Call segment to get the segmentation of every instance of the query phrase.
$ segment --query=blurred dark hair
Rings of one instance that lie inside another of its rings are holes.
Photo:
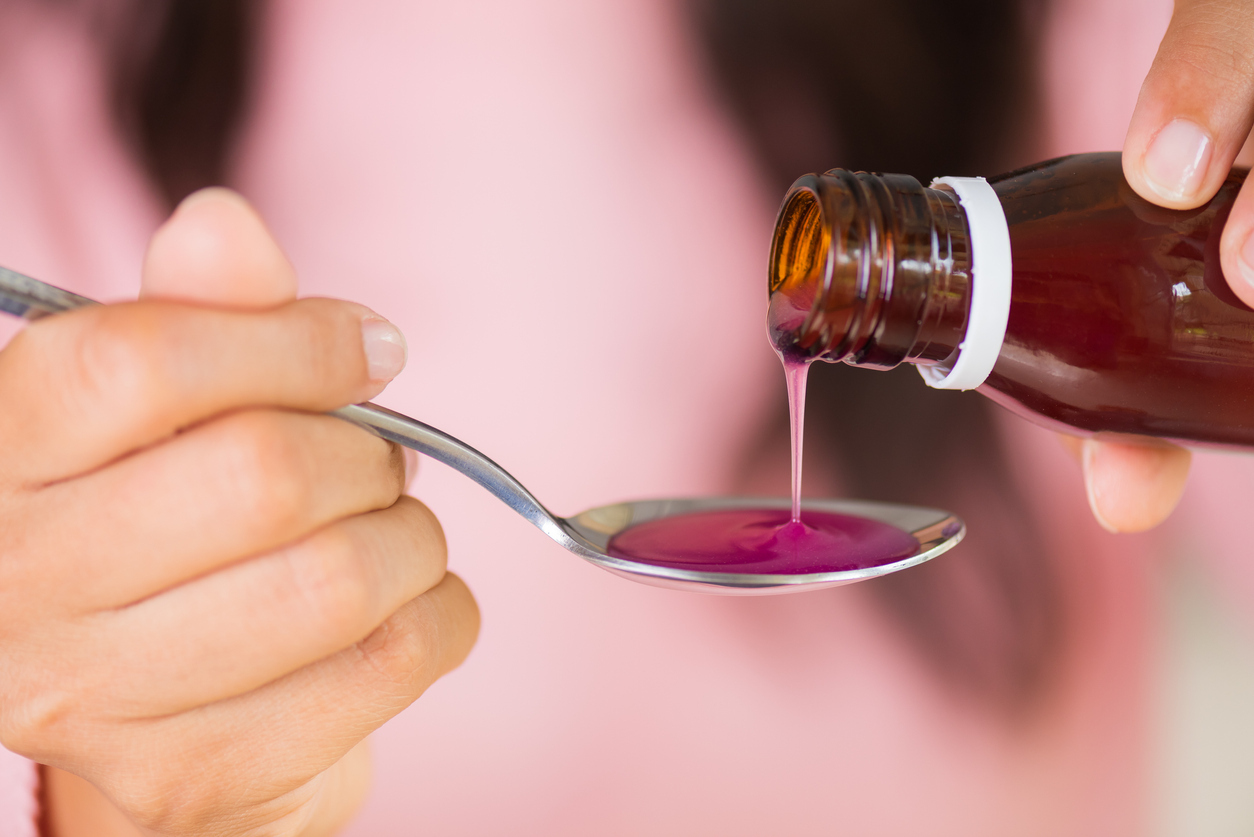
[[[113,109],[117,122],[161,195],[172,206],[196,189],[224,182],[232,148],[248,106],[259,17],[265,4],[260,0],[132,0],[121,19],[109,28]]]
[[[691,15],[715,80],[772,186],[781,194],[798,175],[832,168],[909,173],[926,183],[932,176],[993,174],[1031,161],[1035,122],[1037,46],[1029,30],[1036,8],[1001,0],[695,0]],[[991,402],[975,394],[927,390],[911,367],[876,373],[838,364],[817,363],[810,371],[807,446],[828,459],[853,496],[947,507],[967,519],[968,541],[945,558],[867,585],[942,677],[963,691],[1010,710],[1024,709],[1045,688],[1060,648],[1064,624],[1059,581],[997,441]],[[763,443],[786,432],[786,408],[782,406]]]

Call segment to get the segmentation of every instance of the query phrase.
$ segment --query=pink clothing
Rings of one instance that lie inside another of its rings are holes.
[[[36,820],[38,813],[37,795],[38,779],[35,765],[0,747],[0,837],[37,837]]]
[[[258,112],[241,151],[235,184],[259,206],[301,273],[304,292],[356,298],[397,322],[410,338],[411,366],[379,400],[442,427],[490,453],[560,514],[631,497],[718,493],[727,489],[735,456],[780,388],[780,372],[762,337],[762,268],[776,197],[761,190],[746,151],[703,85],[672,0],[400,2],[396,0],[279,0],[273,5]],[[349,835],[751,835],[774,834],[1134,835],[1144,832],[1145,568],[1127,557],[1144,543],[1104,535],[1088,516],[1075,466],[1047,433],[1013,423],[1022,480],[1035,489],[1057,553],[1066,556],[1078,650],[1030,729],[998,724],[940,689],[858,586],[798,597],[747,600],[694,596],[629,584],[570,557],[468,480],[426,461],[413,491],[441,516],[450,544],[450,564],[474,589],[485,616],[480,643],[468,662],[375,735],[376,789]],[[0,4],[0,123],[20,129],[0,131],[0,263],[99,297],[133,294],[144,241],[159,220],[154,201],[106,124],[94,51],[67,11]],[[1063,2],[1049,22],[1051,145],[1043,153],[1116,147],[1171,4],[1163,0]]]

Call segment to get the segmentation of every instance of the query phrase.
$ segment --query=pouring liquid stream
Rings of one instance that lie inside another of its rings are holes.
[[[788,396],[791,450],[791,523],[801,524],[801,506],[805,401],[809,364],[805,361],[788,357],[783,352],[779,352],[784,369]]]
[[[790,575],[858,570],[894,562],[914,554],[920,544],[910,533],[886,523],[853,515],[801,510],[801,497],[805,394],[810,361],[789,350],[778,337],[780,321],[797,316],[797,302],[777,292],[772,299],[767,326],[783,366],[788,392],[791,445],[791,510],[764,508],[727,509],[671,516],[632,526],[612,537],[607,548],[610,555],[653,565],[716,572]]]

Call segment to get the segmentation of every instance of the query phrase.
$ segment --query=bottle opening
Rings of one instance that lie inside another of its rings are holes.
[[[808,188],[800,188],[788,197],[777,222],[776,233],[773,240],[770,264],[769,289],[771,293],[782,290],[788,291],[819,279],[827,253],[829,233],[823,222],[821,205],[817,195]]]
[[[904,175],[859,173],[834,168],[821,175],[806,175],[796,181],[785,197],[777,220],[768,270],[770,298],[767,329],[777,350],[789,357],[842,361],[874,368],[891,368],[904,361],[924,363],[947,359],[958,346],[966,329],[970,282],[968,230],[963,209],[953,193],[925,188],[917,179]]]

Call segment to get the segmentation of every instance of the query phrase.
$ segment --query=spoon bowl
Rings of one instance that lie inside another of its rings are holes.
[[[928,508],[864,501],[830,499],[803,501],[803,511],[824,512],[868,518],[900,528],[914,537],[920,546],[915,553],[892,562],[871,567],[831,572],[784,574],[712,572],[647,564],[606,554],[609,540],[615,535],[634,525],[670,516],[733,509],[768,509],[789,510],[792,502],[786,498],[758,498],[728,497],[646,500],[596,507],[562,521],[567,529],[598,548],[599,554],[582,556],[606,570],[638,582],[660,587],[726,595],[767,595],[815,590],[839,586],[902,570],[930,560],[957,545],[965,533],[962,521],[947,512]]]
[[[645,500],[597,507],[564,519],[548,511],[519,481],[482,453],[446,433],[407,416],[371,403],[350,405],[330,413],[380,437],[436,459],[471,478],[532,523],[565,549],[617,575],[654,586],[735,595],[762,595],[832,587],[880,576],[922,563],[954,547],[966,533],[963,521],[944,511],[910,506],[851,500],[822,500],[803,503],[803,510],[857,516],[888,524],[914,536],[918,548],[887,563],[842,571],[787,574],[716,572],[635,561],[610,554],[610,539],[635,525],[691,513],[741,509],[788,509],[791,503],[785,499],[718,498]],[[0,267],[0,310],[30,321],[97,302]]]

